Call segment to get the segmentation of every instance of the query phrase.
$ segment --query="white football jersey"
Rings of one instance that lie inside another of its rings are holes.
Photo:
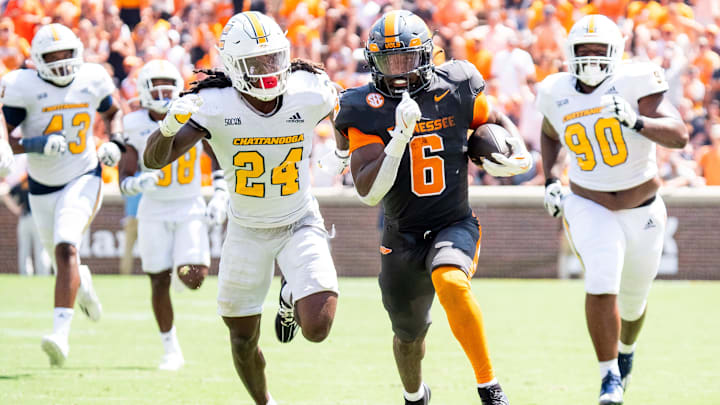
[[[189,215],[203,215],[205,206],[201,188],[201,173],[200,162],[203,149],[202,142],[198,142],[190,150],[173,162],[160,169],[161,175],[157,188],[144,192],[138,208],[138,218],[158,219],[177,218]],[[143,156],[149,136],[159,127],[158,123],[151,118],[148,110],[141,109],[123,116],[125,141],[138,152],[138,162],[142,171],[156,171],[153,169],[149,169],[144,165]]]
[[[199,93],[204,102],[198,113],[193,114],[191,119],[209,132],[210,136],[208,140],[224,172],[231,196],[230,217],[242,226],[266,228],[288,225],[300,219],[311,205],[313,198],[310,192],[310,156],[315,125],[332,111],[337,102],[337,94],[334,86],[326,74],[315,74],[303,71],[296,71],[289,75],[287,91],[282,97],[280,107],[269,116],[264,116],[255,111],[233,87],[201,89]]]
[[[37,153],[28,153],[28,170],[30,177],[43,184],[51,186],[60,186],[97,167],[98,163],[93,132],[97,108],[103,99],[112,93],[115,88],[113,81],[105,69],[100,65],[92,63],[83,63],[74,80],[67,87],[59,87],[41,79],[35,70],[21,69],[13,71],[4,76],[0,85],[0,102],[8,106],[24,108],[28,114],[20,126],[23,138],[31,138],[63,131],[68,143],[68,150],[60,156],[47,156]]]
[[[614,74],[606,79],[590,94],[582,93],[575,89],[576,79],[572,74],[564,72],[548,76],[538,86],[536,106],[552,125],[571,158],[569,177],[572,182],[585,188],[600,191],[617,191],[632,188],[656,176],[658,170],[656,160],[656,146],[654,142],[631,129],[621,125],[619,121],[602,112],[601,97],[607,94],[622,97],[637,111],[639,98],[667,91],[668,87],[662,69],[652,63],[624,63],[619,65]]]

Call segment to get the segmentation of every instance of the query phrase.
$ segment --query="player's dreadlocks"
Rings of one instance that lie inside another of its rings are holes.
[[[218,70],[208,69],[201,69],[193,71],[196,73],[202,73],[208,76],[200,81],[195,81],[190,83],[191,87],[187,90],[181,93],[181,97],[187,94],[198,93],[201,89],[208,88],[222,88],[231,87],[232,83],[230,78],[226,76],[224,72]],[[324,72],[324,66],[323,64],[296,58],[291,61],[290,72],[294,72],[299,70],[317,74]]]

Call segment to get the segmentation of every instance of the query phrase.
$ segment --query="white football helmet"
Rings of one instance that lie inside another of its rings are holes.
[[[285,92],[290,65],[290,44],[283,31],[273,19],[258,12],[251,11],[237,14],[230,19],[225,26],[221,35],[218,48],[223,61],[225,73],[230,79],[237,90],[264,101],[272,100]]]
[[[625,40],[618,27],[613,21],[603,15],[596,14],[586,16],[577,21],[569,32],[566,44],[566,49],[569,67],[569,71],[580,81],[590,86],[596,86],[612,74],[621,61],[624,50]],[[578,44],[605,44],[607,48],[605,56],[576,56],[575,51]]]
[[[144,65],[140,70],[138,74],[137,82],[140,105],[144,108],[163,114],[167,112],[171,100],[177,99],[184,87],[184,81],[178,69],[170,62],[166,60],[152,60]],[[153,79],[169,79],[174,81],[174,85],[153,85]]]
[[[44,26],[38,30],[32,41],[31,48],[31,58],[37,69],[39,76],[60,86],[64,86],[70,83],[74,78],[83,62],[83,44],[73,32],[65,26],[57,23],[54,23]],[[43,56],[49,53],[64,50],[72,50],[74,54],[69,58],[51,62],[46,62]]]

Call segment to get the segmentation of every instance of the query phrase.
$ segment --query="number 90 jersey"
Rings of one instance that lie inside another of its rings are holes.
[[[160,178],[155,189],[143,192],[143,196],[138,209],[138,218],[159,219],[184,217],[190,215],[203,215],[205,206],[202,196],[200,159],[203,151],[202,141],[198,143],[177,159],[160,170]],[[138,162],[142,171],[155,171],[144,166],[143,156],[149,137],[160,125],[151,119],[148,110],[141,109],[128,114],[123,117],[124,134],[126,143],[134,148],[138,154]]]
[[[28,153],[28,170],[30,177],[43,184],[51,186],[60,186],[97,167],[98,163],[92,131],[95,123],[96,111],[101,101],[112,93],[115,87],[108,73],[100,64],[84,63],[71,83],[64,87],[57,86],[41,79],[35,70],[21,69],[13,71],[4,76],[0,85],[0,101],[3,105],[25,109],[27,115],[20,125],[23,139],[63,132],[68,142],[68,151],[57,156],[48,156],[38,153]]]
[[[465,61],[452,61],[437,67],[428,87],[412,96],[419,106],[422,116],[416,124],[414,133],[402,158],[394,184],[382,200],[386,217],[398,223],[400,231],[406,232],[436,230],[463,219],[471,214],[468,198],[468,169],[467,146],[468,130],[487,122],[489,111],[487,100],[482,91],[485,85],[481,75],[473,65]],[[401,99],[386,97],[379,93],[371,83],[362,87],[346,90],[340,97],[340,107],[335,122],[336,128],[349,138],[351,152],[372,143],[388,144],[391,138],[389,131],[395,124],[395,110]]]
[[[317,123],[330,114],[337,103],[337,93],[333,84],[325,73],[317,74],[299,70],[289,74],[286,92],[279,98],[279,107],[268,115],[260,114],[246,102],[241,94],[234,87],[201,89],[198,93],[204,101],[198,112],[193,114],[191,120],[207,130],[209,143],[224,173],[230,192],[230,217],[239,224],[247,227],[268,228],[290,225],[303,217],[314,201],[310,189],[310,155],[314,131]]]
[[[617,191],[632,188],[656,176],[658,170],[656,160],[656,146],[654,142],[631,129],[621,125],[619,121],[602,112],[601,97],[605,95],[616,95],[624,99],[637,111],[639,98],[667,91],[668,85],[660,68],[651,63],[624,63],[590,94],[580,93],[575,87],[576,79],[569,73],[557,73],[549,76],[538,85],[536,105],[539,110],[551,124],[559,136],[560,141],[569,152],[571,158],[569,177],[572,182],[585,188],[600,191]]]

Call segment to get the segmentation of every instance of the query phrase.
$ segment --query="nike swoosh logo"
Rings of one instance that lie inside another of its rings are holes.
[[[434,97],[434,101],[436,102],[439,102],[441,100],[448,94],[450,90],[448,89],[442,94],[438,96],[439,95],[435,95]]]

